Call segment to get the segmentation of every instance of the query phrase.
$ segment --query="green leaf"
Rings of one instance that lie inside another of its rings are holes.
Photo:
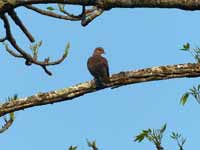
[[[96,143],[96,141],[95,140],[90,142],[91,141],[87,140],[88,147],[91,147],[92,149],[93,150],[98,150]]]
[[[67,149],[70,150],[76,150],[77,148],[77,146],[71,146]]]
[[[58,9],[59,7],[60,12],[64,12],[65,11],[64,8],[65,5],[63,4],[58,4]]]
[[[195,94],[196,92],[194,88],[189,89],[190,92]]]
[[[200,88],[200,83],[197,88],[199,92]]]
[[[162,128],[161,126],[160,132],[163,133],[164,133],[165,129],[166,130],[167,125],[166,122],[163,126]]]
[[[169,136],[173,139],[176,139],[176,135],[175,132],[172,132],[172,135]]]
[[[190,45],[191,44],[187,43],[182,46],[184,47],[179,50],[188,51],[190,49]]]
[[[19,97],[17,96],[19,95],[15,94],[14,93],[13,100],[15,100]]]
[[[46,8],[46,9],[50,11],[54,11],[56,9],[50,6]]]
[[[154,140],[154,137],[152,136],[148,136],[146,137],[150,142]]]
[[[14,112],[11,112],[10,115],[10,119],[13,120],[15,119]]]
[[[42,44],[42,40],[40,41],[36,44],[38,48],[39,47],[42,45]]]
[[[65,48],[64,57],[67,57],[69,52],[70,47],[70,43],[68,42]]]
[[[93,141],[92,144],[92,146],[96,147],[96,141]]]
[[[42,41],[40,41],[38,42],[31,45],[30,44],[30,48],[33,54],[34,59],[37,59],[38,55],[38,50],[41,46],[42,45]]]
[[[146,137],[147,139],[149,137],[149,133],[151,133],[151,129],[147,129],[149,130],[143,130],[142,133],[141,133],[135,137],[134,141],[136,142],[140,142],[144,140],[143,139]]]
[[[149,130],[143,130],[141,134],[145,134],[146,135],[150,132],[152,131]]]
[[[184,106],[188,99],[189,95],[189,93],[187,92],[183,94],[180,101],[180,104]]]
[[[140,144],[141,140],[142,142],[145,137],[144,134],[139,134],[141,135],[137,135],[134,140],[135,142],[139,142]]]

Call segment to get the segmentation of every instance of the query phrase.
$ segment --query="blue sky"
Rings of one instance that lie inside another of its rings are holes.
[[[28,67],[24,65],[24,61],[14,58],[5,52],[1,45],[0,63],[1,69],[0,88],[2,101],[7,97],[16,93],[21,97],[25,97],[37,93],[63,88],[93,79],[86,68],[86,63],[94,48],[100,46],[105,48],[110,67],[111,74],[123,71],[138,69],[148,67],[164,65],[194,62],[193,58],[190,55],[179,50],[184,43],[189,42],[194,46],[200,46],[199,38],[200,12],[196,11],[191,12],[172,9],[113,9],[103,14],[86,27],[82,27],[79,22],[73,22],[55,19],[42,16],[23,8],[17,9],[19,15],[38,41],[43,39],[43,44],[39,53],[41,57],[50,56],[55,59],[62,55],[65,46],[68,41],[71,43],[71,47],[68,58],[61,65],[50,68],[54,75],[50,77],[44,73],[42,69],[36,66]],[[58,149],[63,150],[72,145],[78,145],[80,150],[84,150],[89,149],[86,144],[86,139],[92,140],[96,140],[100,149],[118,150],[125,149],[155,149],[151,143],[147,142],[140,144],[133,142],[133,137],[139,133],[142,129],[151,128],[158,128],[165,123],[169,124],[163,142],[165,149],[178,149],[176,143],[169,138],[170,132],[177,131],[183,134],[188,139],[184,149],[195,149],[199,144],[199,127],[200,123],[198,117],[200,111],[200,107],[192,97],[185,107],[179,106],[179,100],[182,94],[188,89],[194,85],[199,84],[199,79],[185,79],[177,79],[136,84],[122,87],[114,90],[108,89],[82,96],[70,101],[57,104],[42,106],[20,111],[16,113],[16,120],[11,128],[0,136],[1,146],[4,150],[18,149],[25,150],[45,149],[52,150]],[[18,42],[29,51],[28,46],[28,41],[18,28],[14,26],[12,29],[15,34]],[[4,34],[1,29],[0,34]]]

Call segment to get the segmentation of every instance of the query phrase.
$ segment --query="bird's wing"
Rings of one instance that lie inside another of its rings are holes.
[[[102,68],[104,68],[104,71],[109,78],[109,67],[107,59],[103,57],[101,57],[102,61]]]
[[[97,56],[95,57],[93,56],[89,58],[87,64],[88,69],[90,72],[94,77],[96,79],[101,82],[105,82],[105,83],[109,82],[109,69],[107,60],[103,57],[99,56],[97,58]]]
[[[103,57],[100,57],[99,64],[98,62],[98,66],[97,69],[98,67],[99,78],[101,82],[107,82],[105,83],[109,82],[109,68],[107,60]]]
[[[95,68],[97,68],[97,64],[95,63],[97,63],[96,58],[92,57],[90,57],[87,62],[87,67],[90,73],[96,78],[96,77],[98,73],[97,69]]]

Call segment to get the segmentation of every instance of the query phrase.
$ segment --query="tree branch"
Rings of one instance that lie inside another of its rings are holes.
[[[10,116],[8,121],[6,117],[4,117],[5,124],[4,122],[4,124],[0,129],[0,133],[2,133],[6,131],[13,123],[15,118],[14,115],[14,113],[10,113]]]
[[[26,5],[25,7],[28,9],[32,10],[43,15],[55,18],[62,19],[66,20],[77,21],[81,20],[81,17],[77,18],[79,17],[77,17],[66,15],[62,15],[54,13],[49,11],[43,10],[31,5]]]
[[[37,65],[41,66],[48,75],[52,75],[52,74],[47,68],[47,66],[53,65],[57,65],[63,62],[67,56],[67,51],[65,51],[61,58],[57,59],[59,60],[53,61],[49,61],[49,58],[47,58],[43,61],[38,61],[36,57],[35,59],[33,55],[33,57],[20,47],[17,43],[13,35],[12,35],[9,22],[5,14],[1,16],[0,16],[4,23],[4,26],[6,30],[6,38],[16,50],[20,55],[19,55],[7,47],[7,49],[6,50],[12,55],[16,57],[24,58],[26,60],[25,64],[27,65],[31,65],[32,63]]]
[[[66,88],[58,90],[48,92],[44,93],[39,93],[32,96],[23,98],[17,99],[13,101],[6,102],[0,105],[0,116],[2,116],[14,111],[23,110],[23,109],[41,105],[51,104],[63,101],[71,100],[77,97],[79,97],[85,94],[90,93],[106,88],[114,88],[130,84],[132,84],[151,81],[162,80],[177,78],[192,77],[200,77],[200,64],[195,64],[187,63],[189,64],[184,64],[172,65],[155,67],[138,70],[133,71],[121,72],[117,74],[113,74],[110,78],[110,83],[103,87],[97,88],[94,81],[90,81],[82,83]]]
[[[7,37],[3,37],[5,38],[0,38],[0,42],[5,42],[3,41],[7,40]]]
[[[15,52],[10,48],[9,48],[7,44],[5,46],[6,51],[13,56],[19,58],[25,58],[23,56]]]
[[[15,7],[31,4],[38,4],[57,3],[70,4],[77,5],[92,6],[96,6],[103,9],[108,8],[108,9],[111,8],[175,8],[185,10],[200,10],[200,0],[83,0],[85,1],[81,0],[16,0],[16,4]]]
[[[19,26],[19,27],[27,37],[30,41],[31,42],[35,42],[35,40],[33,36],[31,34],[27,29],[23,23],[17,15],[15,11],[12,9],[11,8],[8,12],[8,13],[15,23],[15,24]]]
[[[86,11],[83,15],[81,22],[82,26],[86,26],[87,25],[97,17],[101,15],[102,14],[104,10],[100,8],[93,6],[93,8],[91,9],[86,10]]]

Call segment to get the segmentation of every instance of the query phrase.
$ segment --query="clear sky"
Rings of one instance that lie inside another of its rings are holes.
[[[110,70],[111,74],[124,71],[156,66],[194,62],[193,58],[190,55],[179,50],[184,43],[189,42],[194,46],[200,46],[200,11],[184,11],[173,9],[113,9],[103,14],[86,27],[82,27],[79,22],[73,22],[55,19],[39,15],[24,8],[21,8],[16,11],[38,41],[43,39],[43,44],[39,53],[41,57],[50,56],[55,59],[62,55],[65,46],[68,41],[71,43],[71,47],[68,58],[61,65],[50,68],[53,73],[51,77],[45,74],[41,68],[36,66],[28,67],[24,65],[24,60],[20,60],[13,57],[6,53],[2,46],[0,56],[1,76],[0,81],[1,101],[8,97],[16,93],[21,97],[29,96],[39,92],[44,92],[63,88],[93,79],[87,70],[86,63],[88,58],[92,53],[94,48],[100,46],[105,48],[107,54],[105,56],[109,60]],[[194,99],[190,98],[185,107],[179,106],[179,101],[182,94],[188,89],[194,85],[199,84],[199,79],[186,78],[135,84],[122,87],[113,90],[107,89],[82,96],[70,101],[28,109],[16,113],[16,119],[12,127],[0,136],[1,149],[6,150],[18,149],[23,150],[65,150],[71,145],[78,145],[80,150],[88,150],[85,139],[96,140],[100,150],[128,150],[135,149],[146,150],[155,149],[151,143],[147,142],[140,144],[133,142],[133,137],[139,133],[142,129],[151,128],[158,128],[165,123],[169,124],[163,142],[165,149],[178,149],[174,141],[169,138],[171,131],[177,131],[183,134],[187,139],[185,149],[196,149],[199,145],[199,127],[200,123],[199,119],[200,107]],[[17,27],[13,26],[12,30],[15,34],[18,41],[28,51],[29,42]],[[1,29],[0,34],[4,34]]]

